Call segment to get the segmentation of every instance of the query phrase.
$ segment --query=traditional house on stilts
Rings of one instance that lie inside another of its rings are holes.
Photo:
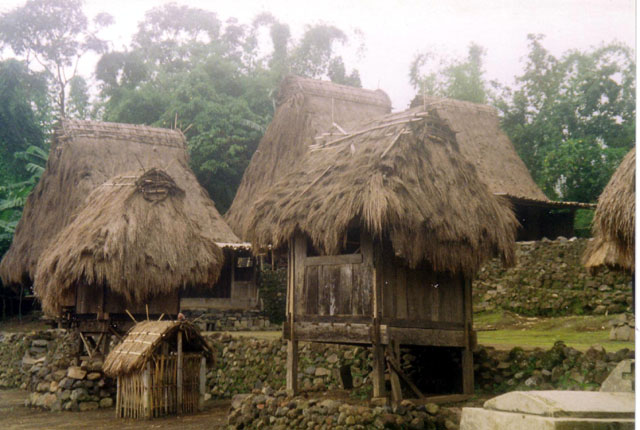
[[[55,129],[45,172],[27,201],[11,247],[0,264],[0,275],[6,285],[33,286],[46,314],[80,330],[84,337],[92,337],[95,342],[85,341],[86,348],[105,351],[109,334],[122,335],[133,323],[127,312],[138,320],[163,314],[173,320],[180,310],[180,301],[183,290],[190,287],[214,289],[220,273],[225,271],[225,259],[222,248],[241,242],[224,221],[190,169],[184,136],[178,131],[134,125],[72,120],[64,120]]]
[[[635,270],[635,180],[635,147],[627,154],[619,167],[613,175],[599,198],[593,222],[593,239],[588,245],[583,258],[584,266],[593,271],[605,266],[615,270],[623,270],[633,274]]]
[[[399,345],[420,345],[453,350],[457,358],[431,371],[451,376],[450,389],[454,392],[472,393],[473,389],[473,361],[471,352],[475,339],[472,328],[471,281],[474,273],[486,258],[499,254],[507,264],[513,263],[517,222],[506,202],[492,194],[462,153],[454,132],[435,110],[418,108],[370,121],[339,136],[325,135],[316,140],[293,170],[268,189],[247,215],[247,236],[256,249],[270,245],[277,249],[288,249],[287,319],[283,333],[288,341],[287,388],[293,394],[297,389],[298,341],[370,345],[373,352],[373,396],[385,395],[385,364],[389,368],[393,398],[400,399]]]

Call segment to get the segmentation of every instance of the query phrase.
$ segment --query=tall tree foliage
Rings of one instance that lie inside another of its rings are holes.
[[[356,71],[348,75],[340,57],[333,54],[334,43],[346,41],[346,36],[338,29],[328,26],[311,26],[299,41],[292,40],[288,27],[266,14],[258,16],[251,25],[243,25],[232,19],[222,23],[213,12],[171,4],[149,11],[139,26],[129,50],[104,54],[96,67],[96,76],[100,84],[101,113],[107,121],[137,123],[181,128],[188,140],[192,168],[201,184],[206,188],[220,210],[225,211],[232,201],[244,171],[273,113],[273,96],[281,78],[291,72],[314,77],[332,76],[347,83],[358,83]],[[273,49],[266,54],[259,49],[259,31],[269,28]]]
[[[516,88],[512,89],[494,82],[487,82],[483,75],[482,60],[486,51],[478,45],[471,44],[466,58],[462,60],[440,59],[432,53],[419,54],[415,57],[409,72],[410,80],[418,92],[416,100],[425,94],[494,105],[500,112],[503,127],[537,183],[549,197],[594,203],[624,155],[635,144],[635,62],[631,48],[618,44],[611,44],[586,51],[573,50],[556,59],[543,45],[543,35],[529,35],[529,49],[523,74],[516,77]]]
[[[529,35],[529,50],[523,74],[516,79],[516,90],[505,89],[495,102],[503,117],[502,124],[536,181],[550,197],[589,202],[595,201],[624,155],[635,144],[635,61],[631,48],[618,44],[611,44],[587,51],[570,51],[557,59],[543,45],[543,35]]]
[[[483,58],[486,54],[486,50],[473,42],[469,47],[467,57],[462,60],[439,58],[434,52],[429,52],[417,54],[411,64],[409,74],[410,82],[418,92],[418,96],[427,95],[443,97],[480,103],[486,103],[488,99],[488,85],[484,79]]]
[[[100,53],[106,51],[106,42],[97,37],[96,33],[98,29],[113,22],[108,14],[98,14],[90,24],[82,9],[83,0],[27,0],[26,4],[0,16],[0,41],[3,47],[10,47],[16,55],[23,57],[28,64],[34,61],[50,74],[55,90],[58,116],[63,117],[67,114],[66,100],[69,85],[77,74],[78,63],[83,55],[91,50]]]

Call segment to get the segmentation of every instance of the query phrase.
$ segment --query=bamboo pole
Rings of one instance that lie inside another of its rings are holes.
[[[183,399],[183,366],[182,335],[182,331],[178,331],[177,336],[177,370],[176,374],[177,376],[176,384],[177,388],[177,413],[180,414],[182,413]]]

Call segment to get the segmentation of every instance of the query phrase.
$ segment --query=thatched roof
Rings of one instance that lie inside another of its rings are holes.
[[[508,197],[517,197],[541,201],[549,200],[533,180],[527,168],[507,136],[500,128],[498,115],[495,109],[491,107],[470,102],[432,97],[417,97],[413,104],[430,107],[436,110],[441,118],[449,122],[456,135],[462,154],[475,165],[478,175],[488,186],[492,193],[504,195]]]
[[[155,167],[163,169],[185,193],[190,205],[202,205],[202,214],[207,217],[200,222],[211,227],[211,234],[217,242],[234,243],[240,242],[218,213],[206,192],[198,183],[188,165],[185,137],[178,131],[134,125],[72,120],[66,120],[57,126],[53,136],[48,163],[42,177],[28,198],[11,246],[0,264],[0,276],[5,285],[24,283],[28,285],[34,278],[38,259],[53,237],[69,224],[73,212],[82,204],[93,189],[118,175]]]
[[[134,172],[116,177],[97,187],[79,207],[70,223],[54,236],[50,244],[40,255],[34,281],[35,292],[41,301],[44,312],[54,315],[59,314],[61,303],[67,302],[66,297],[72,298],[77,284],[85,284],[102,290],[104,284],[112,291],[124,296],[128,303],[141,304],[156,295],[169,293],[186,286],[213,285],[218,278],[224,257],[211,232],[215,230],[214,217],[202,198],[189,197],[163,170],[152,169],[141,174]]]
[[[124,375],[141,370],[149,359],[155,354],[163,341],[173,341],[178,331],[183,331],[183,349],[187,351],[202,351],[207,360],[213,360],[213,355],[211,349],[196,327],[191,323],[183,321],[145,321],[137,324],[130,329],[123,341],[110,352],[104,361],[103,370],[106,375],[113,377]]]
[[[370,122],[361,130],[344,137],[320,143],[310,150],[294,171],[270,188],[249,214],[249,238],[256,248],[271,244],[277,247],[284,246],[296,230],[306,233],[317,247],[330,255],[338,252],[349,226],[355,222],[375,235],[390,239],[396,253],[413,267],[425,259],[436,270],[472,274],[487,257],[498,254],[509,264],[514,261],[514,245],[517,222],[504,200],[494,196],[479,178],[473,165],[463,156],[455,135],[435,109],[426,111],[418,108]]]
[[[246,170],[233,202],[224,218],[238,235],[245,239],[247,215],[257,200],[276,182],[294,169],[300,159],[304,156],[318,134],[332,131],[339,134],[352,131],[361,121],[384,115],[390,112],[391,106],[388,96],[381,90],[372,91],[321,81],[289,76],[282,83],[279,91],[276,112]]]
[[[633,272],[635,268],[635,239],[635,147],[626,156],[612,177],[599,198],[592,226],[593,238],[588,245],[583,258],[584,265],[591,270],[604,266],[616,269],[621,269]]]

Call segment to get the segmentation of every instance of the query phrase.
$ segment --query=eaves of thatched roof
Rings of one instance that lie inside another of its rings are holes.
[[[592,225],[593,239],[588,245],[583,258],[583,264],[592,271],[604,266],[616,269],[621,269],[633,272],[635,267],[635,149],[634,147],[625,157],[600,196],[598,202]]]
[[[353,131],[362,121],[384,115],[390,112],[391,104],[387,95],[381,90],[374,91],[346,86],[318,80],[289,76],[282,83],[279,91],[276,112],[246,170],[233,202],[225,217],[231,228],[244,240],[248,215],[257,200],[276,182],[294,169],[319,134],[332,131],[341,133]]]
[[[65,120],[56,127],[52,141],[49,158],[42,177],[28,198],[11,246],[0,264],[0,276],[5,285],[24,283],[30,285],[35,275],[36,266],[41,253],[49,245],[52,238],[68,225],[74,212],[95,188],[116,176],[129,172],[138,172],[154,168],[163,169],[173,178],[180,189],[184,190],[189,200],[198,200],[206,209],[206,224],[213,226],[211,233],[216,242],[231,243],[241,242],[221,217],[206,192],[198,183],[189,167],[185,138],[180,131],[135,125],[73,120]]]
[[[248,236],[256,248],[270,245],[283,247],[296,231],[306,233],[317,247],[330,255],[338,252],[349,226],[355,222],[375,236],[390,239],[396,254],[414,266],[425,260],[437,271],[472,274],[486,258],[499,254],[508,265],[514,261],[514,244],[517,221],[505,201],[493,195],[463,154],[452,130],[435,109],[416,108],[399,114],[390,115],[363,125],[361,129],[340,137],[326,136],[312,147],[294,170],[268,190],[249,213]]]

